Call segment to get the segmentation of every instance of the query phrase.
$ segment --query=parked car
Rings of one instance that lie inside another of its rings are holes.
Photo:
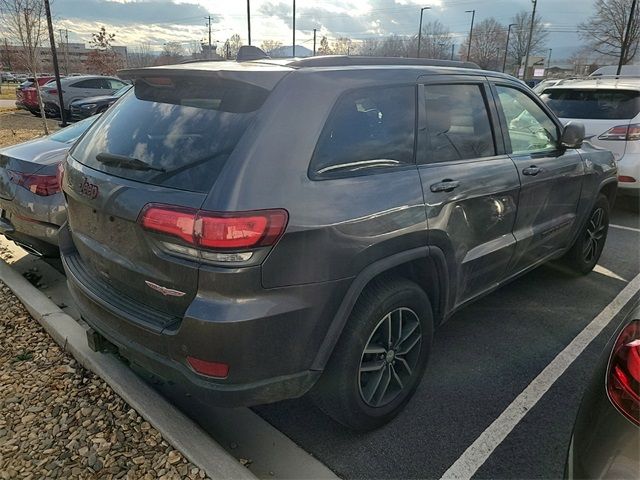
[[[616,65],[607,66],[601,67],[588,76],[593,77],[612,76],[617,75],[618,66]],[[640,66],[636,65],[623,65],[621,70],[620,75],[625,76],[640,76]]]
[[[134,80],[134,90],[109,108],[70,152],[65,161],[63,188],[68,202],[68,224],[59,231],[60,250],[70,290],[84,319],[92,327],[91,342],[98,349],[103,337],[117,346],[124,357],[164,380],[184,384],[188,391],[218,405],[256,405],[310,393],[322,410],[349,427],[365,431],[390,421],[413,395],[425,369],[435,327],[471,301],[547,261],[562,258],[566,266],[584,275],[596,265],[606,239],[610,207],[618,184],[612,153],[582,145],[584,126],[561,123],[530,89],[508,75],[474,69],[467,63],[413,59],[334,56],[287,61],[205,62],[129,70],[123,76]]]
[[[569,480],[586,478],[637,479],[640,471],[640,308],[636,308],[621,324],[609,341],[596,367],[591,381],[585,392],[574,427],[568,454],[565,475]]]
[[[58,179],[58,170],[63,159],[72,145],[97,118],[92,117],[65,128],[51,135],[0,150],[0,232],[31,253],[40,256],[54,257],[59,255],[58,244],[58,228],[66,221],[66,210]]]
[[[2,72],[0,76],[0,80],[3,82],[12,83],[17,83],[17,79],[16,79],[15,75],[9,72]]]
[[[535,93],[539,95],[547,88],[558,85],[567,84],[565,83],[570,82],[575,79],[547,79],[540,82],[532,88]]]
[[[126,85],[111,95],[105,95],[93,97],[88,97],[84,99],[73,101],[70,106],[70,116],[73,121],[80,120],[105,111],[119,98],[131,89],[131,85]]]
[[[30,77],[16,89],[16,106],[21,109],[27,110],[38,117],[40,114],[40,109],[37,90],[34,82],[34,78]],[[47,76],[43,77],[38,77],[37,81],[40,86],[41,87],[47,84],[53,80],[53,77]]]
[[[72,76],[61,79],[61,85],[67,118],[69,118],[69,106],[75,101],[80,99],[102,95],[112,95],[118,90],[126,86],[126,83],[116,77],[96,76],[87,75],[83,76]],[[53,115],[59,116],[60,112],[57,86],[53,83],[42,90],[43,99],[45,103],[45,109]]]
[[[591,144],[612,151],[618,166],[619,194],[632,196],[640,198],[640,77],[638,78],[603,78],[587,79],[545,89],[541,98],[560,118],[564,123],[571,121],[579,121],[586,126],[586,138]],[[635,202],[636,209],[639,202]]]
[[[15,74],[16,83],[20,83],[28,80],[28,75],[26,74]]]

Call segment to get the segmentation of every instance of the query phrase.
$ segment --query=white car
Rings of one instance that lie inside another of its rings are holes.
[[[69,107],[73,101],[96,96],[111,95],[128,84],[115,77],[89,75],[84,76],[66,77],[60,79],[63,95],[63,99],[65,107],[65,111],[69,112]],[[57,86],[54,80],[42,87],[41,91],[45,109],[50,115],[59,115],[59,103]]]
[[[591,144],[612,151],[618,165],[619,195],[630,195],[640,198],[640,77],[600,77],[591,79],[577,80],[569,83],[546,88],[541,95],[542,100],[549,106],[564,123],[572,120],[584,123],[586,131],[586,138]]]

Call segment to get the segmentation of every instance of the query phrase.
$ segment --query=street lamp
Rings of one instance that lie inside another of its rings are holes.
[[[475,9],[473,10],[468,10],[464,12],[467,13],[472,13],[472,16],[470,29],[469,40],[467,56],[467,61],[469,61],[472,40],[473,30],[475,15],[476,10]]]
[[[506,64],[507,60],[509,43],[510,37],[511,27],[519,25],[517,24],[509,24],[508,29],[508,33],[506,41],[505,51],[503,63],[502,72],[504,73],[506,69]]]
[[[423,15],[424,10],[432,9],[430,8],[432,7],[428,6],[426,7],[422,7],[420,10],[420,18],[419,29],[418,42],[417,53],[417,57],[420,58],[421,42],[422,31]]]

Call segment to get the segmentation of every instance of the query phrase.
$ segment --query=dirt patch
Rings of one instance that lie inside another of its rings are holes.
[[[13,145],[19,143],[39,137],[44,135],[42,120],[25,111],[12,111],[10,112],[0,112],[0,148]],[[50,133],[60,128],[57,121],[48,119],[47,123]]]
[[[84,368],[58,346],[31,316],[8,288],[0,281],[0,412],[0,479],[38,479],[42,478],[81,479],[201,479],[205,478],[204,472],[190,463],[167,443],[157,431],[121,399],[103,380]]]

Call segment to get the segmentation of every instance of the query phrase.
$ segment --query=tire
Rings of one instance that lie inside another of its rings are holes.
[[[433,333],[433,313],[428,297],[420,287],[411,281],[399,278],[391,278],[374,282],[361,294],[349,318],[339,341],[320,379],[311,392],[311,398],[322,411],[343,425],[357,431],[369,431],[390,422],[403,408],[412,396],[421,381],[431,348]],[[393,329],[391,340],[398,347],[397,339],[401,338],[402,356],[399,349],[389,348],[387,331],[390,323]]]
[[[578,274],[584,275],[590,272],[594,268],[598,261],[603,250],[607,238],[609,223],[609,210],[610,208],[607,197],[600,194],[593,208],[589,214],[587,220],[574,244],[563,258],[564,263],[573,271]]]

